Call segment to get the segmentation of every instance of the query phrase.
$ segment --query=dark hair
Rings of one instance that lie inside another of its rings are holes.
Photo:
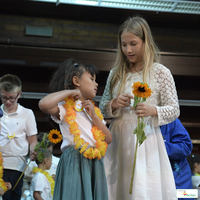
[[[200,156],[199,155],[195,155],[193,154],[192,156],[192,154],[188,156],[187,159],[191,169],[192,174],[194,170],[194,164],[196,163],[200,164]]]
[[[7,92],[11,92],[16,89],[17,89],[17,92],[21,92],[22,88],[22,84],[20,79],[15,75],[9,74],[7,74],[3,76],[0,79],[0,89],[2,89],[6,91]]]
[[[44,158],[45,158],[50,159],[52,156],[52,154],[49,150],[40,148],[37,153],[42,152],[44,156]],[[43,162],[44,159],[40,162],[36,157],[36,160],[35,161],[37,165],[38,165]]]
[[[77,61],[74,59],[66,59],[61,65],[55,72],[53,75],[52,79],[49,86],[50,86],[50,88],[51,92],[55,92],[60,91],[66,89],[74,89],[74,86],[72,82],[73,77],[76,76],[80,78],[84,72],[88,72],[93,76],[97,74],[98,73],[98,69],[92,64],[86,64],[86,65]]]

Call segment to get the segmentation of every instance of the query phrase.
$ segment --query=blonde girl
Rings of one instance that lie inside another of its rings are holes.
[[[172,200],[176,199],[176,193],[174,179],[161,132],[159,126],[172,122],[179,116],[179,107],[177,94],[175,84],[171,72],[164,66],[159,63],[159,58],[158,49],[154,41],[149,27],[145,19],[137,16],[128,19],[122,24],[119,30],[117,58],[114,68],[110,72],[100,104],[100,108],[105,118],[112,118],[110,128],[112,135],[112,142],[109,146],[104,161],[108,187],[109,200]],[[133,166],[135,146],[136,142],[136,135],[132,133],[137,126],[137,117],[144,117],[145,129],[144,129],[147,139],[138,148],[132,194],[129,194],[130,183]],[[134,111],[130,108],[133,104],[134,96],[132,92],[132,84],[139,81],[147,83],[153,92],[145,103],[139,103]]]

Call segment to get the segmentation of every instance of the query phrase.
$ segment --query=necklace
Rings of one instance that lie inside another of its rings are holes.
[[[49,175],[49,173],[37,167],[33,167],[33,174],[34,174],[38,172],[42,173],[44,176],[45,174],[45,176],[49,182],[51,187],[51,195],[53,196],[55,182],[52,177],[52,176]]]
[[[1,186],[5,193],[7,191],[7,187],[5,181],[2,179],[3,175],[3,161],[2,152],[0,152],[0,188]]]
[[[91,147],[87,149],[87,146],[90,144],[84,140],[84,139],[80,137],[82,133],[81,132],[78,127],[76,120],[75,103],[73,98],[71,97],[69,97],[65,99],[65,104],[63,105],[66,111],[65,120],[70,126],[69,129],[70,133],[74,136],[75,149],[81,148],[79,152],[85,156],[86,158],[93,159],[98,158],[99,161],[103,155],[104,157],[108,146],[108,145],[105,141],[105,135],[98,127],[93,125],[91,131],[93,135],[93,138],[96,140],[95,147]],[[103,116],[99,108],[94,105],[95,112],[97,116],[101,119],[101,122],[103,120]],[[92,103],[94,104],[93,100]]]

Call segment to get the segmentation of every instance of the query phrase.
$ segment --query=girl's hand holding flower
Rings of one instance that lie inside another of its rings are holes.
[[[131,102],[131,99],[134,99],[133,95],[125,94],[123,93],[121,94],[116,98],[113,100],[112,105],[113,110],[120,107],[125,108],[125,107],[129,107]]]
[[[136,107],[135,108],[135,113],[138,115],[136,116],[143,117],[153,116],[157,115],[157,110],[155,106],[152,106],[145,103],[138,103]]]

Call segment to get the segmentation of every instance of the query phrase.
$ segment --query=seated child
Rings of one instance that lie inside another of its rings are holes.
[[[45,149],[40,149],[38,152],[38,154],[43,154],[43,158],[39,161],[37,156],[36,162],[39,168],[35,167],[33,169],[34,176],[31,182],[31,189],[30,187],[32,199],[39,200],[52,200],[54,187],[54,183],[55,183],[51,176],[50,176],[48,172],[44,171],[50,169],[52,162],[52,154],[49,150]]]
[[[172,122],[168,124],[161,126],[161,132],[163,136],[164,139],[167,152],[172,168],[176,186],[176,189],[193,189],[192,185],[191,176],[191,172],[190,167],[187,161],[186,157],[191,154],[192,149],[193,147],[189,134],[182,124],[180,120],[178,119],[177,119]],[[185,199],[179,198],[179,200],[183,200]],[[187,200],[194,200],[192,199],[191,198]]]
[[[198,196],[197,200],[200,200],[200,156],[198,155],[189,155],[187,158],[188,161],[191,169],[192,177],[192,184],[194,189],[198,189]]]

